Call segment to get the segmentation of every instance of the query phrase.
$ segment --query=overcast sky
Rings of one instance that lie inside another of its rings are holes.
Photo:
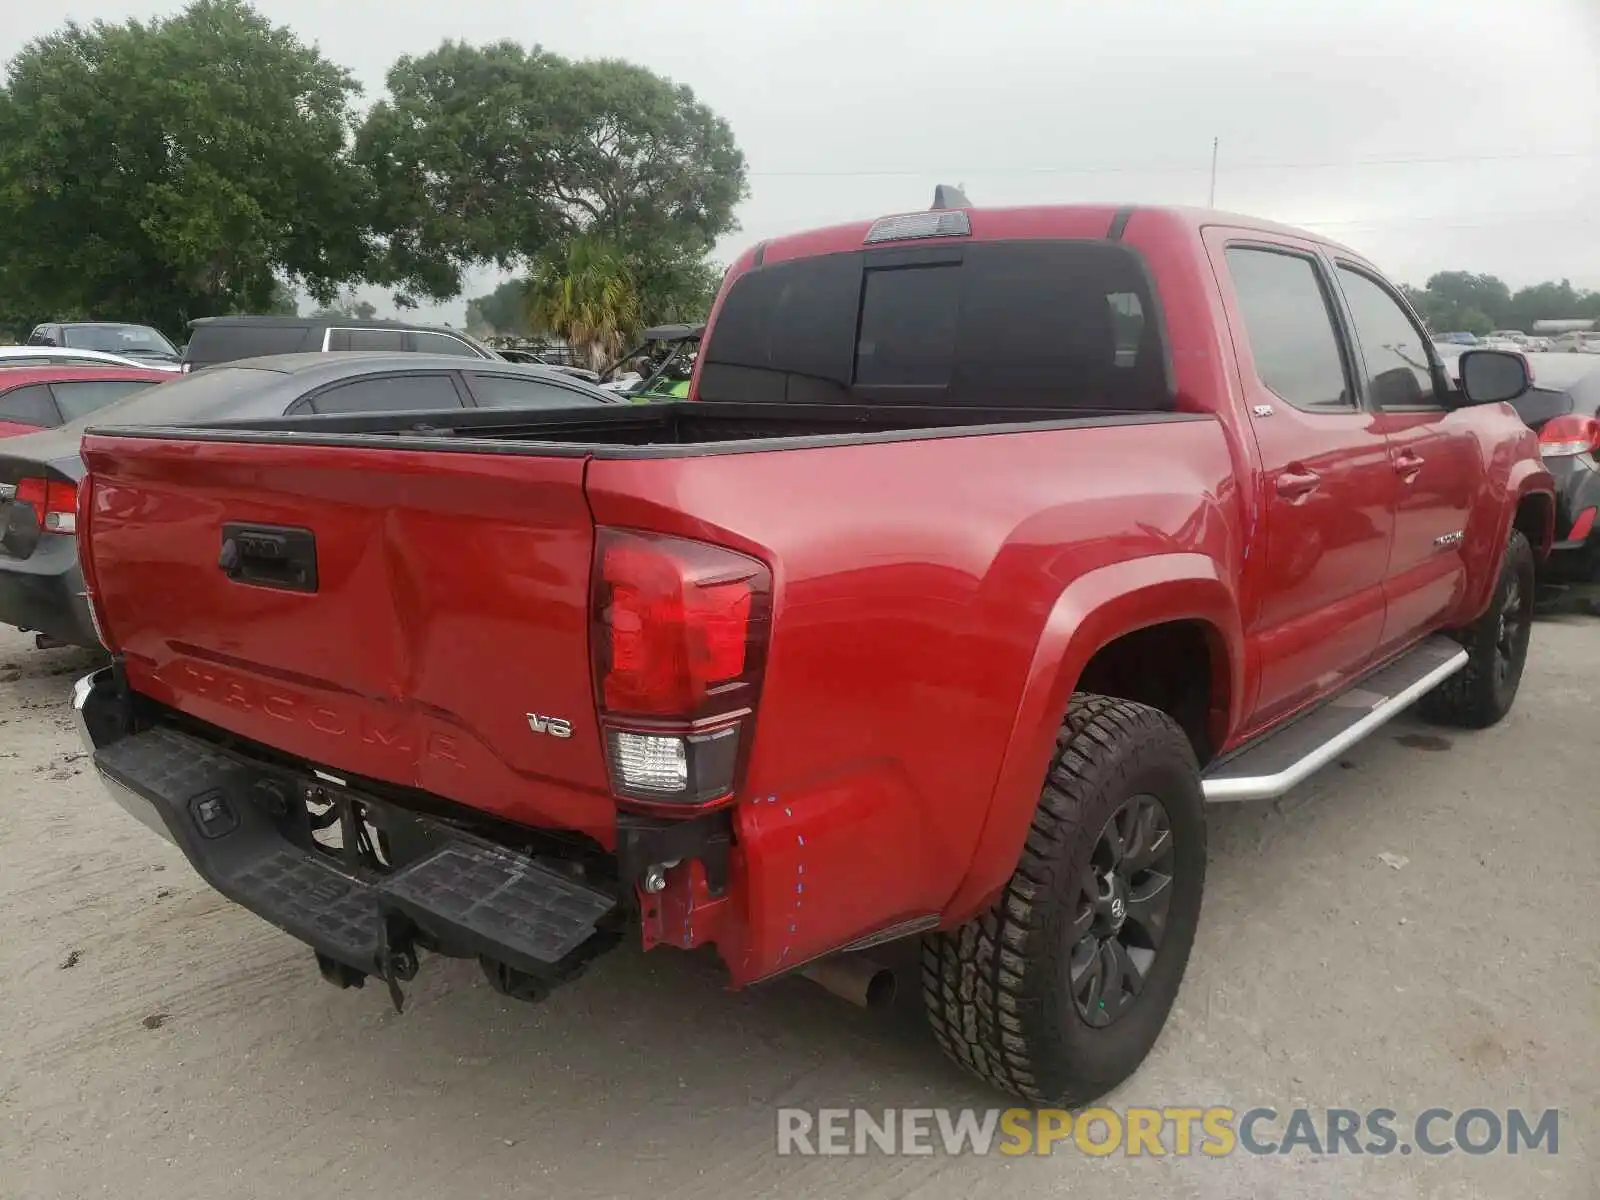
[[[469,5],[420,0],[257,0],[257,7],[351,69],[375,99],[396,56],[427,51],[447,37],[480,43],[508,37],[574,57],[623,57],[685,83],[729,122],[749,161],[751,194],[738,213],[742,228],[718,250],[724,261],[753,240],[808,226],[927,206],[936,182],[962,183],[974,204],[1108,201],[1206,203],[1213,137],[1220,139],[1216,205],[1314,228],[1357,247],[1399,279],[1419,284],[1436,269],[1492,271],[1515,286],[1555,277],[1600,290],[1600,0],[1128,0],[1092,5],[1083,0],[605,0],[477,0]],[[117,20],[178,10],[179,3],[71,0],[62,5],[9,6],[0,38],[4,58],[68,18]],[[461,300],[427,314],[461,323]],[[485,291],[498,277],[481,274],[467,292]]]

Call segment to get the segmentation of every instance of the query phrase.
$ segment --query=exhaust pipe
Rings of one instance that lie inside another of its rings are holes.
[[[840,954],[823,959],[801,971],[803,976],[835,995],[859,1007],[870,1009],[886,1008],[894,1001],[897,988],[895,973],[878,962],[853,954]]]

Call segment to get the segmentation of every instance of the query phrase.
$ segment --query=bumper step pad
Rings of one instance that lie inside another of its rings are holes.
[[[197,871],[219,892],[331,958],[367,974],[386,975],[387,937],[397,916],[429,934],[432,942],[502,961],[530,973],[557,966],[595,934],[597,923],[616,906],[616,898],[521,854],[462,836],[457,830],[437,824],[440,847],[391,875],[358,877],[322,853],[299,846],[286,838],[258,800],[264,787],[281,796],[295,794],[296,780],[284,771],[234,760],[188,734],[158,727],[96,748],[94,763],[108,783],[135,792],[150,803]]]
[[[383,909],[398,911],[431,930],[440,931],[447,925],[453,941],[474,943],[478,951],[529,970],[557,963],[578,948],[594,933],[597,922],[615,905],[614,899],[514,852],[491,846],[456,842],[446,846],[383,881],[379,888]]]

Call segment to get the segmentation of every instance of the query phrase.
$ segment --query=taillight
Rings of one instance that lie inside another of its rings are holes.
[[[1600,449],[1600,422],[1593,417],[1567,415],[1554,418],[1546,423],[1541,430],[1539,440],[1541,456],[1547,458],[1572,456]]]
[[[77,488],[74,484],[37,478],[27,478],[19,481],[16,487],[15,501],[32,509],[42,531],[69,535],[76,531]]]
[[[82,531],[77,543],[78,560],[84,589],[83,596],[93,629],[100,643],[108,649],[114,650],[113,644],[108,640],[95,595],[95,585],[91,558],[89,552],[92,523],[93,476],[85,476],[78,489],[76,520],[77,528]]]
[[[725,548],[675,537],[615,529],[597,530],[592,602],[594,684],[613,791],[619,797],[647,807],[709,806],[732,798],[749,742],[764,663],[770,616],[771,573],[762,562]]]

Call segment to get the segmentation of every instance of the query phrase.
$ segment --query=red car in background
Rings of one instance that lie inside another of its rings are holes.
[[[89,414],[147,387],[174,379],[172,373],[155,369],[115,366],[32,366],[0,367],[0,438],[33,433]]]

